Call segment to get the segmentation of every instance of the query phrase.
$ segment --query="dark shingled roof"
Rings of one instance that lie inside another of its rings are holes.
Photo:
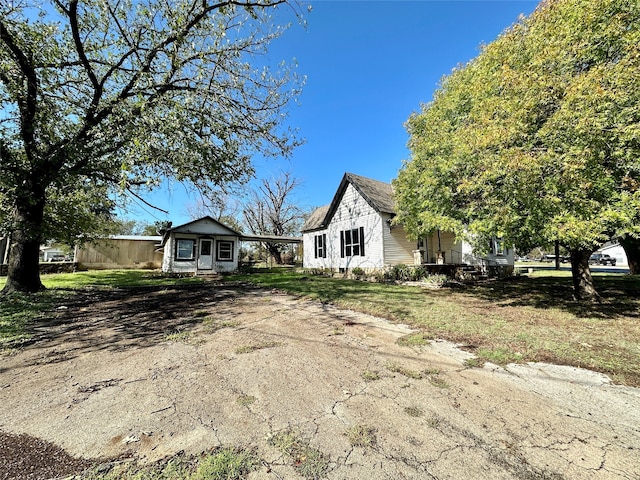
[[[350,173],[346,173],[345,177],[352,185],[375,210],[381,213],[395,214],[395,203],[393,195],[393,188],[391,184],[386,183],[357,175]]]
[[[304,224],[301,231],[308,231],[317,229],[322,228],[323,224],[326,214],[329,209],[330,205],[325,205],[314,210]]]
[[[343,196],[348,184],[352,185],[374,210],[380,213],[395,214],[395,203],[393,195],[393,188],[391,184],[386,183],[350,173],[345,174],[330,205],[327,205],[314,210],[303,226],[302,231],[309,231],[324,228],[329,224]]]

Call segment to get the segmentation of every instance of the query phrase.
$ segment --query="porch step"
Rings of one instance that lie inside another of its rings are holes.
[[[196,271],[195,276],[206,279],[207,280],[215,280],[222,279],[222,275],[216,272],[208,271]]]

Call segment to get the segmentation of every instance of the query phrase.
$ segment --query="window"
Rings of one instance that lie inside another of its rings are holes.
[[[201,243],[200,252],[200,256],[210,256],[211,254],[211,247],[212,241],[210,240],[202,240]]]
[[[493,242],[493,253],[497,255],[506,255],[506,250],[504,242],[505,241],[501,238],[494,238],[492,244]]]
[[[322,234],[314,236],[314,246],[315,258],[326,258],[327,254],[326,243],[326,234]]]
[[[195,257],[195,240],[191,239],[177,239],[176,244],[176,260],[193,260]]]
[[[365,256],[364,235],[364,227],[348,230],[340,231],[341,253],[342,258],[354,256]]]
[[[233,261],[233,242],[229,241],[217,241],[217,261]]]

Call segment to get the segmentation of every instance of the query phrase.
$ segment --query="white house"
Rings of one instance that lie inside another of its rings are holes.
[[[482,256],[475,255],[470,244],[456,241],[452,233],[439,231],[415,241],[409,241],[403,226],[393,225],[391,221],[395,214],[395,204],[392,185],[385,183],[346,172],[331,203],[315,210],[302,228],[304,251],[303,265],[307,268],[323,268],[344,271],[358,267],[369,271],[399,264],[424,264],[475,265],[483,267],[501,267],[512,270],[514,264],[513,249],[506,248],[504,243],[496,239],[492,241],[489,254]]]
[[[624,249],[616,240],[612,242],[608,242],[596,251],[595,253],[600,253],[607,254],[616,259],[616,265],[621,266],[628,266],[628,261],[626,253]]]
[[[240,234],[209,216],[170,228],[164,234],[162,240],[163,254],[162,268],[163,272],[182,273],[218,273],[235,271],[238,267],[238,255]]]
[[[182,225],[170,228],[163,234],[160,246],[163,250],[162,268],[163,272],[205,274],[228,273],[238,270],[240,242],[250,242],[288,244],[297,244],[302,243],[302,239],[298,237],[292,237],[269,235],[243,235],[209,216],[201,218]]]

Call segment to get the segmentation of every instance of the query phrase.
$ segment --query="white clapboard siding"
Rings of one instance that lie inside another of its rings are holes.
[[[396,265],[403,264],[410,265],[414,263],[414,259],[413,252],[416,248],[416,242],[408,240],[406,232],[402,226],[389,226],[390,215],[383,215],[383,231],[384,253],[384,265]]]

